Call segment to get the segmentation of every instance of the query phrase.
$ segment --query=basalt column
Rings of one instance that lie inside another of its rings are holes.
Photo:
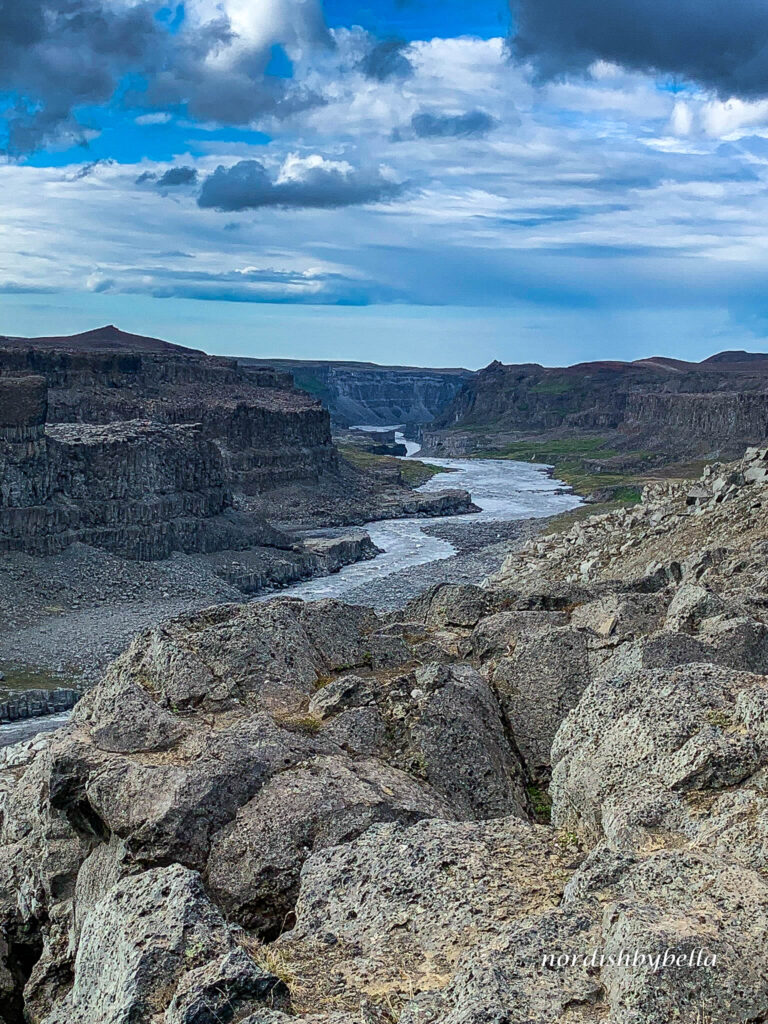
[[[47,383],[44,377],[30,376],[21,378],[0,378],[0,510],[26,508],[43,504],[49,498],[51,486],[45,428],[47,409]]]

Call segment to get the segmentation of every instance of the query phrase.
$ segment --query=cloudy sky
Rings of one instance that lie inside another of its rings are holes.
[[[478,367],[494,359],[550,363],[661,354],[697,359],[727,347],[768,350],[768,7],[764,0],[512,0],[297,0],[192,0],[168,6],[157,0],[0,0],[0,334],[78,332],[107,322],[220,352]]]

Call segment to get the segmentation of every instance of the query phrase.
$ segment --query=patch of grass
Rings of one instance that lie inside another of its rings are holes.
[[[365,471],[382,473],[393,477],[398,476],[404,485],[413,488],[419,487],[437,474],[454,472],[454,470],[444,467],[432,465],[416,460],[405,460],[389,455],[379,455],[365,451],[353,445],[337,445],[340,453],[345,460],[356,468]]]
[[[531,784],[527,788],[528,795],[533,813],[537,822],[544,824],[550,824],[552,803],[550,796],[546,791],[535,785]]]
[[[641,485],[636,473],[614,472],[607,468],[604,472],[597,472],[592,462],[607,461],[623,454],[625,459],[637,463],[648,461],[654,457],[651,452],[638,451],[622,453],[611,447],[608,439],[601,437],[557,438],[547,441],[523,441],[510,443],[496,450],[487,450],[473,453],[472,458],[489,458],[539,463],[553,466],[554,476],[568,484],[578,493],[583,495],[605,489],[616,489],[617,498],[622,504],[635,503],[640,499]]]
[[[563,849],[567,849],[575,846],[579,846],[579,838],[575,832],[564,829],[558,833],[556,840],[557,844]]]
[[[472,458],[485,458],[506,459],[518,461],[531,461],[550,465],[573,456],[611,458],[619,453],[611,448],[609,440],[603,437],[587,437],[553,439],[546,441],[522,441],[509,443],[498,449],[473,453]]]
[[[706,720],[710,725],[724,729],[728,728],[732,725],[732,721],[729,715],[725,712],[721,710],[710,710],[705,715]]]
[[[543,537],[566,532],[577,523],[588,519],[595,515],[604,514],[626,506],[627,502],[617,501],[612,501],[601,503],[587,504],[552,517],[547,521],[547,525],[542,529],[539,535]]]
[[[296,983],[297,979],[295,971],[283,952],[268,945],[261,945],[256,942],[242,943],[251,957],[258,966],[284,983],[289,989]]]
[[[297,713],[290,713],[275,717],[277,724],[293,732],[298,732],[310,735],[316,735],[322,728],[323,723],[321,718],[314,714],[308,712],[304,713],[299,712]]]
[[[447,467],[438,466],[423,462],[419,460],[399,461],[401,477],[404,482],[409,486],[415,488],[420,486],[436,475],[444,473],[452,473],[456,471]]]
[[[530,388],[530,392],[536,394],[557,395],[566,394],[574,389],[574,378],[555,377],[553,378],[544,378]],[[520,403],[517,403],[519,409]]]

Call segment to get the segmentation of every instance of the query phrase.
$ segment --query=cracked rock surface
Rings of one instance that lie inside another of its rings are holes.
[[[388,616],[333,601],[225,605],[177,618],[140,634],[78,706],[66,729],[4,752],[0,770],[0,1016],[4,1024],[287,1024],[298,1019],[309,1024],[759,1024],[768,1015],[768,452],[752,451],[741,464],[709,471],[697,487],[648,490],[641,506],[535,542],[482,587],[451,584],[433,588]]]

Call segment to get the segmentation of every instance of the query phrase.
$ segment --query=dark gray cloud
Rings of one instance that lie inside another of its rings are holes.
[[[152,184],[159,188],[177,187],[196,183],[198,179],[198,172],[194,167],[172,167],[161,175],[147,171],[139,175],[134,182],[138,185]]]
[[[387,202],[403,194],[405,185],[392,182],[383,177],[379,171],[354,169],[347,171],[335,164],[325,163],[315,166],[303,166],[298,177],[275,181],[261,162],[253,160],[244,160],[228,168],[220,166],[204,182],[198,201],[199,206],[226,211],[237,211],[270,207],[330,209],[348,206]]]
[[[111,166],[115,164],[115,160],[111,158],[106,158],[93,161],[83,166],[75,173],[66,180],[73,181],[81,180],[89,176],[98,168],[102,166]]]
[[[393,78],[406,78],[413,74],[413,66],[406,55],[408,44],[404,39],[393,37],[377,42],[360,63],[360,68],[366,76],[374,80],[383,81]]]
[[[191,167],[174,167],[165,172],[158,180],[158,187],[174,187],[196,183],[198,176],[197,170]]]
[[[464,138],[484,136],[490,132],[498,123],[495,118],[481,110],[477,109],[458,115],[447,115],[421,111],[412,117],[411,126],[415,134],[421,138],[448,138],[453,137]]]
[[[149,294],[157,298],[181,298],[230,302],[353,305],[366,305],[372,302],[402,300],[406,293],[389,285],[360,276],[328,271],[305,272],[253,267],[218,272],[188,271],[159,266],[144,266],[127,269],[118,282],[108,281],[105,289],[126,293]]]
[[[183,25],[179,31],[170,31],[156,15],[167,6],[164,0],[144,0],[124,6],[105,0],[0,0],[0,93],[13,100],[0,115],[0,150],[15,155],[26,154],[54,139],[71,144],[87,144],[91,129],[78,121],[74,112],[80,105],[100,105],[109,101],[127,75],[141,76],[145,85],[128,91],[121,101],[127,107],[157,111],[171,107],[186,108],[190,116],[243,125],[264,114],[282,117],[322,102],[321,98],[292,81],[267,75],[272,46],[239,39],[229,61],[210,62],[207,58],[235,39],[230,24],[224,16],[203,25]],[[290,31],[305,48],[333,46],[318,3],[307,3]]]
[[[154,17],[154,7],[147,2],[124,8],[111,7],[98,0],[0,0],[0,90],[14,97],[14,105],[6,111],[7,139],[4,148],[13,153],[23,153],[35,149],[51,136],[64,135],[75,141],[85,141],[88,131],[73,118],[72,109],[81,103],[103,103],[113,94],[119,76],[134,64],[151,74],[161,60],[162,31]]]
[[[611,61],[632,69],[678,75],[717,90],[720,94],[750,97],[768,95],[768,4],[763,0],[510,0],[516,32],[510,44],[514,56],[532,62],[543,79],[585,70],[596,58]]]

